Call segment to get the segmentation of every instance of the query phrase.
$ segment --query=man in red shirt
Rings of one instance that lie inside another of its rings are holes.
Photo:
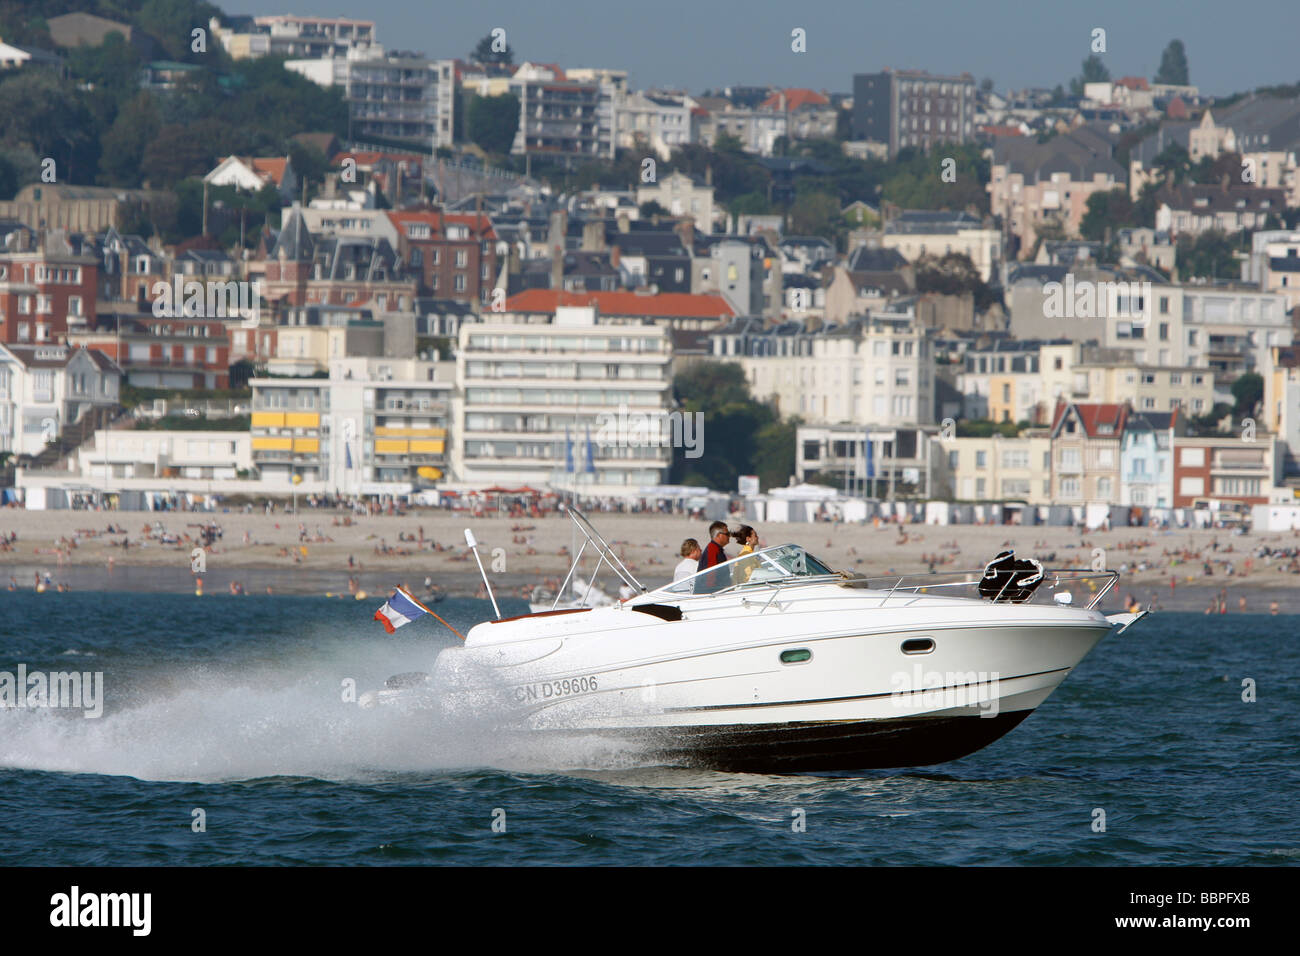
[[[724,548],[731,536],[726,523],[721,521],[714,521],[709,528],[710,540],[699,560],[698,571],[703,571],[729,560]],[[725,583],[730,583],[729,577],[723,574],[713,574],[698,578],[695,588],[697,594],[716,590]]]

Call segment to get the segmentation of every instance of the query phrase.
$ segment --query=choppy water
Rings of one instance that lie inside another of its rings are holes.
[[[0,670],[102,671],[107,700],[102,718],[51,710],[0,710],[0,864],[657,864],[1287,864],[1300,860],[1298,709],[1300,678],[1300,617],[1161,613],[1099,646],[1045,705],[1009,735],[972,757],[937,767],[860,775],[773,777],[652,768],[633,750],[594,740],[547,753],[504,744],[486,727],[441,725],[433,714],[364,710],[343,701],[343,680],[369,690],[395,672],[428,669],[438,649],[455,640],[436,624],[416,623],[389,639],[370,618],[379,600],[149,594],[0,592]],[[462,632],[490,611],[486,602],[450,599],[436,609]],[[1258,702],[1242,702],[1242,679],[1254,679]],[[191,830],[196,808],[206,815],[206,833]],[[1093,832],[1097,808],[1106,811],[1106,832]]]

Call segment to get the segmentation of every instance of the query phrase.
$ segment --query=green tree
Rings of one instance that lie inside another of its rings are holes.
[[[1233,410],[1237,418],[1248,417],[1254,414],[1257,404],[1263,399],[1264,391],[1264,380],[1260,374],[1253,372],[1246,372],[1238,377],[1231,385],[1231,392],[1235,402]]]
[[[141,164],[146,146],[156,138],[162,125],[158,110],[152,96],[148,92],[142,91],[120,109],[114,122],[101,137],[101,155],[98,178],[103,185],[138,186],[141,181]]]
[[[494,39],[491,33],[481,38],[469,58],[473,62],[484,64],[500,64],[509,65],[513,64],[514,50],[506,43],[503,50],[493,50]]]
[[[1189,74],[1188,63],[1183,43],[1178,39],[1173,39],[1163,51],[1159,68],[1154,79],[1156,83],[1178,85],[1187,85],[1189,81]]]
[[[1085,84],[1089,83],[1110,81],[1111,75],[1098,55],[1092,54],[1081,63],[1081,75],[1071,81],[1071,92],[1078,97],[1083,94]]]
[[[127,43],[120,32],[111,32],[97,47],[79,46],[68,52],[68,70],[73,79],[109,93],[115,109],[135,95],[139,90],[140,57],[135,48]]]
[[[1180,272],[1185,279],[1194,276],[1215,279],[1232,278],[1240,273],[1234,253],[1235,249],[1232,240],[1222,231],[1210,230],[1193,237],[1184,235],[1179,238],[1177,246],[1177,260]]]
[[[476,96],[470,101],[466,118],[466,129],[469,139],[487,152],[495,154],[507,154],[511,150],[519,125],[520,101],[512,93],[488,97]]]
[[[141,171],[152,188],[170,188],[184,178],[204,175],[214,167],[217,148],[222,145],[221,141],[212,137],[211,133],[204,135],[205,124],[201,123],[193,126],[177,125],[164,125],[144,149],[141,161]]]
[[[771,406],[752,400],[743,369],[736,363],[701,362],[689,366],[674,378],[674,390],[685,414],[701,413],[703,423],[703,454],[694,458],[685,457],[686,448],[675,449],[670,473],[674,482],[693,484],[702,483],[719,490],[733,490],[739,475],[754,473],[760,431],[778,419]]]
[[[321,151],[314,147],[295,140],[290,140],[288,150],[291,165],[300,182],[304,180],[309,184],[309,195],[315,192],[310,187],[323,185],[324,177],[330,168],[328,160]]]
[[[206,36],[206,52],[193,51],[193,29],[203,29],[207,35],[210,18],[222,16],[222,11],[214,5],[196,0],[145,0],[130,21],[161,43],[168,59],[184,62],[202,62],[215,54],[214,45],[221,46],[214,36]]]
[[[770,422],[759,429],[755,438],[754,473],[758,475],[761,488],[785,487],[796,470],[796,452],[797,430],[802,421],[797,416],[789,419]]]
[[[91,182],[98,162],[100,125],[96,115],[89,107],[90,97],[77,89],[73,83],[45,70],[24,70],[0,84],[0,95],[5,99],[5,109],[0,111],[0,144],[28,148],[39,157],[54,159],[57,182]]]
[[[805,192],[798,195],[790,210],[790,227],[793,234],[798,235],[831,237],[833,232],[842,231],[843,226],[839,202],[834,196],[824,192]]]

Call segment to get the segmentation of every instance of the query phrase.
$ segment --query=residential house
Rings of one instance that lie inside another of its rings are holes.
[[[981,220],[966,212],[907,210],[887,221],[881,243],[884,248],[897,250],[908,262],[914,263],[924,256],[939,258],[951,253],[968,255],[984,282],[994,281],[1000,273],[1002,236],[998,229],[985,227]]]
[[[1079,403],[1062,401],[1056,405],[1051,432],[1052,448],[1052,501],[1068,505],[1113,504],[1119,499],[1121,474],[1121,442],[1128,411],[1127,405],[1112,403]]]
[[[121,371],[107,356],[75,346],[47,344],[0,344],[0,452],[10,452],[16,455],[38,455],[47,443],[52,442],[69,426],[79,422],[83,415],[95,409],[110,409],[118,404]]]
[[[1141,507],[1171,508],[1174,501],[1173,445],[1176,436],[1185,435],[1187,415],[1179,408],[1164,412],[1134,411],[1127,416],[1122,440],[1120,497],[1118,504]]]
[[[275,187],[284,203],[290,203],[298,195],[299,181],[289,157],[242,157],[231,155],[222,159],[214,169],[204,176],[204,181],[213,186],[232,186],[240,191],[256,193],[269,185]]]

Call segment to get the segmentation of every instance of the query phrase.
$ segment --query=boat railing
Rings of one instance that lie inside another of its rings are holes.
[[[842,583],[848,586],[886,592],[881,604],[893,598],[933,593],[965,597],[965,591],[973,591],[973,596],[984,597],[978,590],[985,571],[920,572],[909,574],[863,575],[847,574],[842,576]],[[1119,572],[1111,570],[1075,569],[1044,569],[1041,582],[1025,600],[1013,603],[1035,604],[1052,603],[1071,606],[1077,598],[1088,597],[1087,609],[1093,609],[1118,582]],[[999,593],[988,599],[997,602],[1007,600]]]
[[[665,598],[699,594],[717,595],[727,593],[779,591],[787,587],[829,584],[881,592],[880,607],[892,601],[913,600],[924,594],[972,598],[1011,603],[1001,591],[990,598],[978,592],[984,569],[964,571],[919,572],[907,574],[863,575],[846,571],[827,573],[796,573],[732,582],[700,591],[690,583],[703,579],[707,571],[659,589]],[[1096,571],[1088,569],[1044,569],[1041,582],[1027,598],[1013,603],[1073,605],[1077,599],[1089,598],[1085,609],[1093,609],[1117,583],[1120,574],[1116,571]],[[736,565],[738,559],[732,559],[727,565]],[[726,565],[719,565],[726,572]]]
[[[569,504],[565,510],[585,539],[573,559],[571,566],[555,596],[552,609],[556,608],[578,569],[585,549],[590,545],[599,556],[596,567],[585,589],[583,604],[590,606],[590,599],[596,580],[606,563],[622,582],[638,594],[645,593],[647,589],[636,579],[619,558],[612,547],[600,534],[588,518],[575,505]]]

